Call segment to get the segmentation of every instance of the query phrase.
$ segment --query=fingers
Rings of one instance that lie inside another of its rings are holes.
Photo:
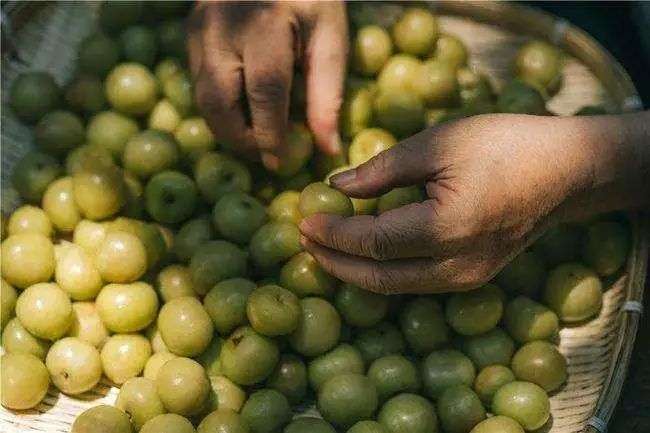
[[[436,224],[436,202],[429,200],[422,203],[414,203],[383,213],[378,216],[357,216],[346,218],[330,215],[318,214],[303,220],[300,225],[301,233],[312,241],[329,248],[353,255],[381,261],[403,258],[424,257],[438,257],[447,252],[438,240]]]
[[[338,130],[338,124],[339,112],[342,101],[348,49],[347,28],[344,3],[332,3],[322,11],[322,15],[309,35],[305,52],[305,60],[304,64],[307,94],[307,120],[316,142],[321,151],[333,155],[340,153],[341,145]]]
[[[286,153],[286,137],[288,126],[289,103],[294,61],[294,29],[296,25],[291,18],[279,19],[269,11],[261,11],[255,27],[250,30],[257,33],[257,37],[249,37],[243,53],[245,82],[245,86],[251,117],[254,138],[262,156],[262,160],[268,169],[274,170],[278,169],[281,159]],[[259,37],[267,34],[267,38]]]
[[[449,290],[448,286],[444,284],[442,280],[435,278],[437,265],[432,259],[410,259],[379,262],[368,258],[354,256],[330,249],[304,238],[300,241],[304,248],[317,260],[324,270],[337,278],[375,292],[385,294],[408,293],[415,293],[419,294],[440,292]]]
[[[360,198],[376,197],[395,188],[424,183],[435,178],[439,172],[435,168],[437,164],[434,160],[435,144],[431,130],[425,130],[397,144],[366,162],[355,168],[335,175],[330,178],[330,184],[350,196]]]

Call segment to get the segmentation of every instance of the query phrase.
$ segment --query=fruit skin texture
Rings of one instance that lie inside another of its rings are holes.
[[[486,413],[480,400],[476,394],[468,387],[463,385],[451,387],[446,389],[437,401],[437,412],[443,428],[445,432],[452,433],[468,433],[473,427],[486,418]]]
[[[500,286],[512,294],[520,294],[532,297],[536,296],[539,292],[545,279],[546,271],[544,262],[540,256],[533,251],[524,251],[514,258],[513,261],[504,267],[497,276],[497,280]]]
[[[20,74],[14,81],[11,86],[9,104],[13,113],[22,121],[31,124],[35,123],[54,108],[59,105],[61,96],[61,90],[51,75],[45,72],[39,72],[35,71]]]
[[[203,301],[204,307],[212,319],[216,330],[222,335],[228,335],[236,328],[245,324],[247,319],[246,314],[246,308],[247,300],[250,294],[256,288],[256,284],[243,278],[231,278],[218,283],[208,292]]]
[[[24,201],[32,203],[40,203],[43,195],[48,186],[61,174],[61,167],[58,161],[50,155],[36,151],[31,151],[21,158],[14,166],[11,178],[12,185]]]
[[[182,173],[176,171],[168,170],[157,173],[149,180],[145,188],[145,206],[147,211],[155,221],[164,224],[176,224],[184,221],[192,215],[196,206],[198,199],[198,192],[196,186],[191,178]]]
[[[197,433],[212,433],[217,432],[240,433],[249,433],[249,427],[240,415],[229,409],[217,409],[209,414],[202,420],[197,429]]]
[[[302,313],[298,298],[291,292],[279,286],[273,285],[267,285],[258,288],[253,291],[248,298],[247,305],[247,316],[253,328],[261,334],[268,336],[286,335],[294,331],[298,325],[299,320]]]
[[[437,399],[446,388],[455,385],[464,385],[471,386],[475,378],[475,367],[467,357],[458,351],[452,350],[440,350],[433,352],[423,360],[421,367],[421,372],[424,388],[427,394],[433,399]]]
[[[409,345],[413,351],[419,354],[424,354],[438,348],[446,343],[449,338],[449,330],[444,318],[442,310],[437,300],[431,297],[420,297],[413,300],[403,307],[400,317],[400,327]]]
[[[350,164],[355,167],[365,162],[385,150],[395,145],[397,141],[393,135],[387,131],[379,128],[368,128],[359,132],[354,138],[348,150],[348,155]]]
[[[42,201],[42,207],[57,230],[63,232],[69,232],[73,231],[78,222],[81,220],[81,216],[74,201],[72,177],[62,177],[50,183],[43,196]]]
[[[92,257],[81,247],[74,244],[66,245],[60,256],[57,257],[55,271],[55,280],[59,285],[72,299],[81,301],[88,300],[95,298],[100,291],[103,283],[100,273],[97,269]]]
[[[3,330],[11,318],[15,316],[15,308],[17,300],[17,294],[15,289],[3,279],[1,281],[0,301],[1,305],[0,314],[0,330]]]
[[[380,423],[391,433],[401,433],[405,432],[414,433],[436,433],[439,431],[438,426],[438,421],[434,407],[427,399],[419,395],[407,393],[402,393],[388,400],[382,407],[377,418]]]
[[[72,426],[71,433],[133,433],[133,428],[128,416],[122,411],[112,406],[104,405],[99,405],[86,410],[76,418]]]
[[[246,194],[238,192],[228,192],[218,200],[213,209],[212,218],[213,223],[216,230],[223,238],[239,244],[247,244],[253,235],[267,220],[267,215],[264,206],[256,199]]]
[[[16,306],[16,315],[24,327],[32,334],[37,337],[49,340],[54,341],[62,337],[68,330],[72,322],[72,305],[66,293],[53,283],[38,283],[27,288],[18,298]]]
[[[344,427],[348,427],[361,420],[369,418],[377,408],[378,400],[376,389],[373,383],[366,377],[361,374],[353,373],[347,373],[335,376],[325,382],[318,393],[318,409],[325,419],[337,425]]]
[[[103,280],[114,283],[129,283],[138,280],[145,272],[147,268],[147,258],[146,251],[143,244],[136,235],[123,231],[108,232],[99,246],[95,259],[96,266],[100,273]]]
[[[300,193],[299,210],[302,216],[306,218],[317,213],[323,213],[344,216],[351,216],[355,213],[352,204],[349,198],[339,191],[332,188],[323,182],[317,182],[309,185]]]
[[[506,384],[516,380],[514,375],[508,367],[500,365],[490,365],[481,370],[474,381],[474,390],[485,405],[490,406],[494,395],[499,388]]]
[[[170,360],[161,367],[156,379],[156,387],[160,398],[166,409],[170,412],[185,416],[195,415],[201,411],[210,391],[210,384],[203,368],[195,360],[180,357]]]
[[[235,331],[223,345],[221,356],[222,368],[224,375],[236,383],[242,385],[251,385],[262,381],[270,375],[279,359],[279,351],[276,343],[272,339],[258,334],[251,327],[241,327]]]
[[[50,239],[38,233],[29,232],[10,236],[2,242],[1,250],[1,268],[2,278],[8,283],[15,287],[24,289],[37,283],[48,281],[53,274],[55,269],[54,247]]]
[[[44,360],[49,349],[50,345],[49,341],[35,337],[26,330],[17,318],[12,318],[6,325],[2,333],[2,342],[5,353],[20,353],[33,355],[42,360]]]
[[[504,317],[505,326],[509,333],[517,342],[522,343],[537,340],[551,340],[555,338],[559,331],[559,320],[557,315],[545,306],[523,296],[519,296],[510,301],[506,307]]]
[[[597,315],[602,305],[602,284],[598,276],[590,269],[578,263],[567,263],[557,267],[551,271],[547,280],[544,295],[544,301],[558,316],[561,321],[570,323],[583,321]]]
[[[558,87],[561,76],[562,59],[560,51],[556,48],[545,42],[541,41],[531,41],[520,48],[516,56],[514,68],[516,76],[529,83],[551,91]]]
[[[121,158],[126,145],[130,138],[137,134],[139,129],[137,122],[131,118],[114,111],[104,111],[97,114],[91,118],[88,124],[86,134],[88,143],[109,151],[115,160]]]
[[[266,381],[266,386],[283,393],[293,405],[302,401],[307,391],[307,368],[300,358],[291,354],[283,354],[277,364],[274,370]]]
[[[130,378],[138,376],[142,371],[151,355],[151,344],[146,338],[139,334],[116,334],[108,338],[102,349],[100,355],[104,373],[110,380],[119,385],[125,382]]]
[[[476,425],[469,433],[524,433],[523,428],[516,421],[511,418],[503,416],[493,416]]]
[[[109,284],[102,289],[96,301],[97,310],[107,328],[115,333],[127,333],[139,331],[144,329],[155,320],[158,309],[158,299],[154,289],[148,284],[141,281],[129,284]]]
[[[101,379],[102,369],[99,351],[93,346],[74,337],[68,337],[57,341],[53,344],[48,353],[46,359],[46,365],[53,383],[58,389],[67,394],[72,395],[83,393],[93,388]]]
[[[497,325],[503,313],[503,303],[500,294],[500,290],[495,286],[491,285],[487,285],[480,288],[467,292],[453,294],[447,303],[445,311],[447,320],[451,327],[457,332],[463,335],[478,335],[489,331]]]
[[[220,240],[206,242],[198,248],[192,257],[189,265],[195,289],[195,291],[201,295],[206,293],[216,284],[227,279],[245,276],[247,269],[247,254],[235,245],[229,242]]]
[[[67,336],[76,337],[100,349],[108,338],[109,334],[97,311],[95,303],[91,302],[76,302],[72,303],[73,317],[72,323],[68,331]]]
[[[550,414],[550,404],[547,396],[544,390],[537,385],[527,382],[516,381],[507,384],[502,387],[495,393],[492,404],[492,411],[496,414],[510,417],[515,420],[527,430],[535,430],[543,426],[549,418]]]
[[[363,420],[365,421],[360,421],[355,424],[349,429],[348,429],[346,433],[388,433],[388,430],[381,424],[375,421],[367,420]]]
[[[93,220],[101,220],[109,217],[117,213],[125,204],[127,195],[127,191],[123,173],[115,166],[102,166],[96,163],[83,163],[80,169],[73,176],[73,190],[76,204],[82,215],[86,218]]]
[[[353,346],[344,343],[338,346],[329,352],[314,359],[309,363],[308,370],[309,381],[312,389],[318,391],[326,381],[340,374],[350,373],[363,374],[365,369],[364,362],[358,350]]]
[[[388,310],[389,298],[383,295],[371,292],[349,284],[345,284],[337,291],[335,303],[337,309],[347,324],[357,327],[370,327],[375,325],[381,321],[385,316]]]
[[[463,352],[469,357],[479,370],[489,365],[509,365],[512,357],[515,351],[515,346],[514,342],[506,332],[499,328],[495,328],[486,333],[465,338],[461,344]]]
[[[279,222],[270,222],[262,226],[253,236],[249,245],[250,254],[252,260],[255,265],[264,270],[271,269],[303,250],[300,244],[300,233],[297,227],[291,223],[277,221]]]
[[[158,317],[158,326],[163,340],[170,351],[181,356],[196,356],[201,354],[208,346],[213,337],[214,328],[212,321],[198,299],[194,297],[181,297],[170,300],[163,306]]]
[[[390,36],[386,30],[379,26],[373,25],[369,25],[363,27],[358,30],[353,44],[353,67],[356,72],[366,76],[372,76],[379,72],[392,53],[392,42]]]
[[[311,297],[300,300],[302,312],[301,319],[296,330],[289,337],[289,342],[293,349],[299,353],[306,356],[317,356],[325,352],[336,345],[340,336],[341,322],[339,314],[333,306],[328,302],[320,298]]]
[[[438,33],[438,26],[437,21],[434,15],[426,9],[418,8],[410,8],[405,10],[401,17],[394,25],[392,31],[393,40],[399,51],[418,56],[425,55],[430,52],[437,37]]]
[[[567,361],[554,345],[545,341],[534,341],[522,346],[515,354],[512,360],[512,369],[518,380],[532,382],[542,387],[547,392],[551,392],[559,388],[567,380]]]
[[[161,414],[165,413],[165,409],[157,393],[156,384],[154,381],[141,377],[136,377],[129,380],[123,384],[116,400],[115,405],[117,408],[122,410],[130,416],[136,430],[140,430],[146,422]]]
[[[45,397],[49,384],[49,374],[43,362],[33,355],[27,354],[4,354],[0,359],[0,373],[2,394],[1,395],[1,402],[4,407],[11,409],[19,410],[28,409],[36,406]]]
[[[57,110],[48,113],[39,121],[34,130],[34,139],[40,148],[50,153],[57,154],[63,154],[80,145],[84,142],[85,136],[84,126],[81,119],[73,113],[63,110]]]
[[[367,375],[377,388],[379,400],[384,401],[396,394],[404,392],[417,392],[421,386],[421,382],[418,370],[414,363],[400,355],[389,355],[373,361],[368,370]]]
[[[52,225],[47,215],[42,209],[35,206],[28,205],[24,205],[14,211],[10,217],[6,228],[8,235],[29,232],[34,232],[39,233],[47,237],[51,237],[53,230]]]
[[[156,416],[145,423],[140,430],[140,433],[195,433],[195,430],[192,424],[186,418],[176,414],[167,413]]]
[[[284,395],[277,391],[269,389],[262,389],[251,394],[241,410],[241,416],[248,425],[251,432],[256,433],[273,433],[279,430],[291,420],[292,415],[291,408],[287,399]]]
[[[292,291],[295,295],[301,298],[312,296],[319,296],[327,298],[333,293],[338,281],[332,276],[325,272],[316,261],[312,255],[305,251],[295,254],[281,269],[280,274],[280,285],[285,288]]]
[[[624,264],[626,260],[629,247],[629,235],[627,229],[622,225],[618,223],[605,221],[592,224],[587,230],[586,238],[582,250],[582,256],[585,263],[594,269],[600,276],[607,276],[615,274]]]
[[[109,102],[116,110],[129,115],[140,116],[149,112],[154,107],[159,90],[155,78],[148,69],[141,65],[136,63],[125,63],[115,67],[107,77],[105,83],[106,95]]]

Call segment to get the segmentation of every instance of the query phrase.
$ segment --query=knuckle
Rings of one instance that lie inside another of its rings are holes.
[[[390,226],[380,222],[384,220],[375,219],[373,222],[373,229],[367,237],[364,248],[370,257],[379,261],[387,260],[395,257],[397,252],[397,248],[395,236]]]
[[[289,94],[289,88],[288,83],[280,73],[276,72],[256,72],[249,86],[248,90],[250,101],[252,105],[273,106],[284,103]]]

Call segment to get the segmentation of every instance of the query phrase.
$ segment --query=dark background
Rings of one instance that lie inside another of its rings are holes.
[[[561,17],[586,31],[601,43],[627,70],[641,96],[646,109],[650,107],[650,2],[524,2]],[[647,312],[641,323],[638,333],[635,347],[624,388],[609,427],[609,433],[650,433],[650,313],[650,295],[646,292],[645,311]],[[649,289],[648,282],[645,290]]]

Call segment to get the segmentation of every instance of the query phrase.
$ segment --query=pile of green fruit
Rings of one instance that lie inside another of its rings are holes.
[[[355,433],[508,433],[539,429],[550,417],[549,395],[567,383],[567,362],[556,346],[560,325],[583,322],[597,316],[602,304],[603,278],[615,276],[625,264],[630,234],[624,222],[608,219],[556,227],[510,263],[492,283],[471,292],[447,295],[383,296],[343,283],[324,272],[310,254],[301,250],[297,225],[303,217],[322,212],[343,215],[379,213],[424,198],[418,186],[397,189],[373,200],[352,200],[313,177],[361,163],[430,123],[486,111],[545,112],[540,88],[549,89],[560,79],[555,49],[537,41],[525,46],[517,57],[518,78],[496,98],[486,78],[466,67],[468,52],[457,37],[439,33],[436,17],[425,9],[406,9],[389,30],[374,24],[356,25],[352,43],[352,68],[342,121],[342,133],[351,143],[346,156],[336,159],[313,155],[311,133],[297,117],[290,134],[291,159],[273,176],[257,165],[236,159],[226,146],[218,144],[193,104],[192,85],[185,64],[183,15],[188,11],[184,2],[147,3],[110,3],[100,7],[101,32],[88,36],[79,47],[76,77],[62,89],[46,72],[25,72],[13,82],[9,107],[22,122],[33,126],[35,149],[17,163],[12,182],[25,203],[2,221],[2,318],[1,403],[10,410],[24,410],[38,406],[51,384],[66,395],[78,395],[95,387],[103,376],[121,389],[114,406],[97,406],[78,416],[72,433],[267,433],[346,432]],[[322,417],[293,417],[293,412],[314,401]],[[302,103],[297,85],[293,100]]]

